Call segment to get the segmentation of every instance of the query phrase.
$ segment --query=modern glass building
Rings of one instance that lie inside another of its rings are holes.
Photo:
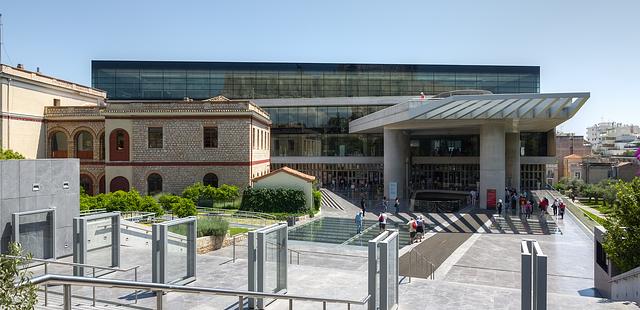
[[[462,89],[482,89],[497,93],[539,93],[539,66],[497,66],[449,65],[368,64],[294,63],[234,62],[95,61],[92,65],[92,86],[106,91],[110,100],[181,99],[188,97],[194,99],[205,99],[220,95],[234,99],[309,98],[328,97],[414,96],[422,92],[428,95],[434,95],[443,92]]]
[[[203,62],[103,61],[92,61],[92,86],[106,91],[109,100],[180,100],[184,98],[205,99],[221,95],[231,99],[250,99],[270,113],[272,121],[271,152],[272,169],[286,165],[317,177],[324,185],[333,184],[337,187],[349,188],[351,184],[372,188],[382,183],[383,177],[383,133],[349,134],[349,122],[396,104],[415,98],[424,93],[427,97],[454,90],[486,90],[496,94],[540,93],[540,68],[536,66],[435,65],[391,64],[281,63],[245,62]],[[411,182],[413,187],[465,190],[476,185],[479,167],[473,159],[479,156],[479,134],[464,135],[423,131],[411,133],[411,155],[417,159],[412,163]],[[522,133],[522,145],[546,145],[547,133]],[[441,160],[419,160],[436,157],[471,158],[454,165],[446,164]],[[526,152],[543,152],[537,147],[529,147]]]

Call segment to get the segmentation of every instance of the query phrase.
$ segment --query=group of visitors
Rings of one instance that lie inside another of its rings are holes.
[[[410,239],[409,244],[412,244],[417,241],[417,242],[421,242],[424,236],[425,230],[425,223],[424,219],[422,215],[418,215],[418,216],[414,218],[412,217],[410,221],[408,223],[408,228],[410,236]]]
[[[565,218],[564,217],[565,210],[566,206],[562,200],[558,198],[557,197],[554,201],[553,205],[552,203],[553,215],[555,216],[560,215],[561,219]]]

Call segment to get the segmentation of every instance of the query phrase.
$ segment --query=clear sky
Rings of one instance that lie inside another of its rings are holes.
[[[460,0],[374,1],[337,0],[251,1],[162,1],[158,0],[58,1],[3,0],[0,5],[4,30],[4,46],[2,62],[14,65],[21,63],[32,70],[39,66],[44,73],[90,86],[90,61],[94,59],[161,60],[322,62],[532,65],[541,65],[541,92],[590,91],[592,97],[575,117],[561,126],[561,130],[583,134],[587,126],[603,120],[640,124],[640,111],[637,97],[640,93],[640,0],[609,1],[591,0],[510,0],[496,1]]]

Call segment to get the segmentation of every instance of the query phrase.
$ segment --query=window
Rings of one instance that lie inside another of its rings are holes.
[[[105,158],[105,134],[104,132],[100,135],[99,142],[99,153],[100,151],[99,158],[100,160],[104,160]]]
[[[109,140],[109,161],[129,161],[129,138],[128,134],[125,130],[121,129],[115,129],[110,133]]]
[[[85,131],[82,131],[77,134],[76,139],[76,157],[82,159],[93,159],[93,138],[89,132]]]
[[[154,195],[162,192],[162,178],[159,174],[155,173],[153,173],[148,176],[147,181],[147,191],[148,195]]]
[[[204,127],[203,132],[203,136],[204,148],[217,148],[218,146],[218,128],[216,127]]]
[[[60,99],[53,99],[53,106],[55,107],[59,107],[60,105]]]
[[[122,131],[118,131],[116,134],[116,150],[120,151],[124,150],[125,146],[125,133]]]
[[[214,187],[218,187],[218,178],[216,174],[212,173],[209,173],[205,175],[203,179],[203,184],[206,185]]]
[[[51,135],[50,142],[51,153],[50,158],[67,158],[67,139],[66,135],[62,132],[58,131]]]
[[[163,148],[163,128],[161,127],[149,127],[148,130],[148,147],[151,148]]]

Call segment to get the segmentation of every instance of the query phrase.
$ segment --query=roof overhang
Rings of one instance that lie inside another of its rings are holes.
[[[512,94],[466,95],[453,96],[441,99],[411,99],[407,101],[376,112],[350,122],[350,133],[377,133],[382,132],[384,128],[410,130],[433,129],[457,129],[469,127],[478,127],[486,123],[497,123],[502,122],[512,131],[547,131],[552,129],[569,119],[583,106],[590,96],[588,92],[580,93]]]

